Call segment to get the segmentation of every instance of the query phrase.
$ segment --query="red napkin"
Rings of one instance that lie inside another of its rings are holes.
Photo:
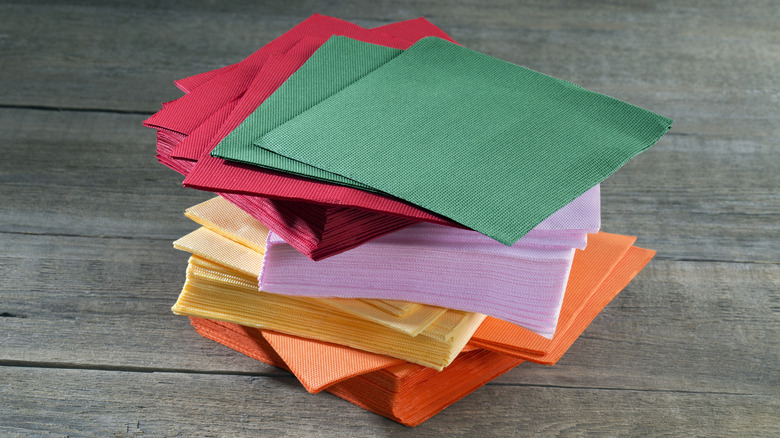
[[[444,32],[423,18],[396,23],[369,30],[336,18],[314,15],[256,52],[240,63],[177,81],[177,86],[190,93],[183,97],[163,105],[163,109],[145,121],[145,125],[158,129],[158,161],[186,176],[185,185],[218,193],[264,223],[305,255],[316,260],[350,249],[365,242],[410,225],[420,220],[442,223],[450,222],[398,200],[370,194],[357,190],[309,180],[262,169],[230,163],[208,155],[209,151],[247,116],[291,74],[330,36],[335,34],[396,48],[406,48],[422,37],[433,36],[451,40]],[[349,208],[353,204],[362,209]]]
[[[165,129],[185,134],[189,134],[204,122],[212,114],[228,103],[242,96],[246,91],[268,58],[274,54],[283,54],[294,46],[303,38],[310,37],[325,40],[333,35],[341,35],[376,44],[383,43],[388,46],[398,48],[405,48],[411,45],[409,41],[394,37],[382,31],[369,30],[340,19],[315,14],[297,25],[286,33],[272,41],[233,67],[222,72],[201,86],[194,89],[186,95],[167,106],[144,122],[146,126]]]

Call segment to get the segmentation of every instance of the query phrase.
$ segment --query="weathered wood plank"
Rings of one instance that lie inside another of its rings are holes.
[[[144,367],[152,369],[186,369],[267,373],[282,373],[276,369],[224,349],[215,349],[212,342],[201,338],[190,326],[187,318],[177,317],[170,312],[183,283],[187,254],[174,250],[169,242],[138,239],[110,239],[46,236],[4,235],[0,258],[0,272],[4,273],[0,294],[0,325],[4,335],[0,348],[0,360],[38,362],[90,367]]]
[[[181,176],[157,163],[154,157],[154,136],[152,130],[141,127],[142,116],[119,114],[0,109],[0,142],[4,150],[0,168],[0,197],[4,200],[0,213],[0,232],[42,233],[93,236],[142,237],[174,240],[193,228],[181,214],[184,209],[213,195],[180,187]],[[780,196],[780,147],[751,139],[735,141],[703,136],[669,136],[651,150],[641,155],[603,183],[603,230],[640,236],[639,244],[658,250],[661,256],[686,259],[762,261],[780,261]]]
[[[241,376],[35,369],[9,367],[3,370],[8,383],[1,388],[0,431],[4,435],[53,434],[85,436],[323,436],[576,436],[592,434],[618,435],[729,436],[772,436],[780,432],[776,414],[780,406],[776,397],[686,393],[675,391],[619,391],[529,386],[491,385],[480,389],[417,428],[407,428],[375,415],[325,393],[313,395],[291,385],[290,378],[260,378]]]
[[[103,239],[75,237],[6,235],[0,251],[0,270],[7,273],[0,289],[0,313],[21,317],[0,317],[0,331],[5,334],[0,347],[0,361],[24,361],[96,367],[132,367],[220,372],[278,372],[199,338],[189,326],[186,319],[172,315],[170,309],[183,283],[186,254],[173,250],[168,242],[139,239]],[[502,378],[502,382],[602,388],[699,391],[744,394],[778,394],[780,335],[773,306],[780,297],[780,265],[655,261],[602,314],[556,367],[529,365]]]
[[[568,380],[573,386],[659,390],[706,391],[726,393],[780,395],[780,327],[777,323],[777,304],[780,300],[780,266],[765,264],[711,263],[653,260],[625,290],[599,315],[557,365],[550,367],[530,365],[528,371],[510,374],[499,380],[531,384],[564,385]]]
[[[656,249],[660,257],[667,258],[736,261],[780,261],[780,148],[776,143],[743,139],[724,139],[701,136],[684,136],[670,135],[648,151],[633,160],[602,183],[602,230],[638,236],[638,245]]]
[[[0,104],[109,109],[149,112],[159,109],[159,102],[179,96],[171,83],[175,79],[237,61],[313,12],[335,15],[369,27],[424,15],[449,32],[464,45],[660,112],[676,119],[675,132],[777,139],[780,128],[777,106],[780,84],[775,79],[780,60],[779,9],[770,2],[721,2],[703,7],[678,2],[576,3],[562,1],[520,5],[504,1],[479,6],[431,1],[407,6],[396,4],[366,8],[356,2],[310,5],[271,5],[255,2],[229,8],[207,4],[155,4],[145,8],[130,8],[93,2],[76,6],[50,2],[0,5],[3,34],[0,47]]]
[[[193,229],[191,222],[182,216],[185,208],[215,196],[210,193],[182,188],[180,175],[159,164],[154,157],[155,145],[155,131],[140,126],[143,117],[135,115],[0,109],[0,140],[4,157],[0,164],[0,198],[4,201],[0,213],[0,231],[9,232],[63,234],[92,236],[145,237],[172,240]]]

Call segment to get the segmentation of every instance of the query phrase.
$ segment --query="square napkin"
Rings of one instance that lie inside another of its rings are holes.
[[[437,38],[424,38],[371,73],[264,135],[256,144],[274,153],[339,176],[330,182],[358,187],[369,186],[374,190],[387,193],[453,220],[510,246],[544,219],[610,175],[631,158],[654,144],[671,127],[671,120],[620,101]],[[278,170],[299,172],[301,167],[289,168],[280,160]],[[327,173],[317,173],[316,178],[327,179]]]

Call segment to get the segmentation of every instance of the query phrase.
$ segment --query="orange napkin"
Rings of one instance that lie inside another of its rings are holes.
[[[471,342],[478,346],[539,363],[552,365],[559,359],[596,316],[642,269],[654,255],[655,251],[631,246],[636,238],[600,232],[588,235],[588,245],[585,250],[577,250],[574,259],[557,327],[553,339],[547,339],[519,326],[488,317],[473,335]]]
[[[319,365],[304,375],[310,377],[332,375],[337,382],[330,384],[325,390],[360,407],[408,426],[416,426],[427,420],[448,406],[519,364],[523,360],[480,349],[469,349],[461,354],[441,372],[423,366],[406,363],[395,364],[389,363],[385,368],[375,369],[381,358],[361,360],[355,363],[340,360],[334,361],[316,357],[313,350],[300,350],[301,344],[295,345],[295,340],[290,336],[224,322],[191,317],[192,324],[198,333],[254,358],[292,372],[307,361]],[[332,347],[340,349],[350,349],[322,343],[318,348],[322,351]],[[276,351],[268,339],[272,339],[281,350]],[[335,359],[340,356],[336,355],[328,358]]]
[[[317,392],[323,389],[366,409],[409,426],[418,425],[461,398],[522,362],[524,357],[532,361],[551,364],[556,362],[605,305],[623,289],[654,255],[654,251],[631,246],[635,238],[604,233],[590,236],[588,247],[575,256],[558,331],[551,341],[516,326],[504,326],[497,320],[487,320],[457,358],[441,372],[428,368],[384,356],[326,343],[220,321],[197,318],[190,318],[192,324],[200,334],[256,359],[292,372],[309,392]]]

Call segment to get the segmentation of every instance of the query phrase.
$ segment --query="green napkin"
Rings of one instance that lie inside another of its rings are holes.
[[[212,156],[272,169],[282,169],[286,172],[311,178],[347,185],[365,190],[376,191],[370,187],[344,177],[279,155],[267,150],[255,147],[253,143],[265,134],[344,88],[400,54],[402,50],[367,43],[340,36],[334,36],[325,43],[288,79],[233,131],[224,138],[211,152]]]
[[[654,144],[672,126],[670,119],[560,80],[462,47],[437,38],[426,38],[354,83],[269,132],[256,142],[259,147],[392,195],[449,218],[508,245],[517,241],[538,223],[617,170],[630,159]],[[291,160],[278,160],[276,169],[301,174],[301,166],[287,167]],[[296,79],[325,85],[331,78],[299,75]],[[343,64],[344,71],[363,64],[362,60]],[[357,186],[340,178],[331,179],[336,183]],[[329,178],[328,173],[317,172],[319,178]]]

